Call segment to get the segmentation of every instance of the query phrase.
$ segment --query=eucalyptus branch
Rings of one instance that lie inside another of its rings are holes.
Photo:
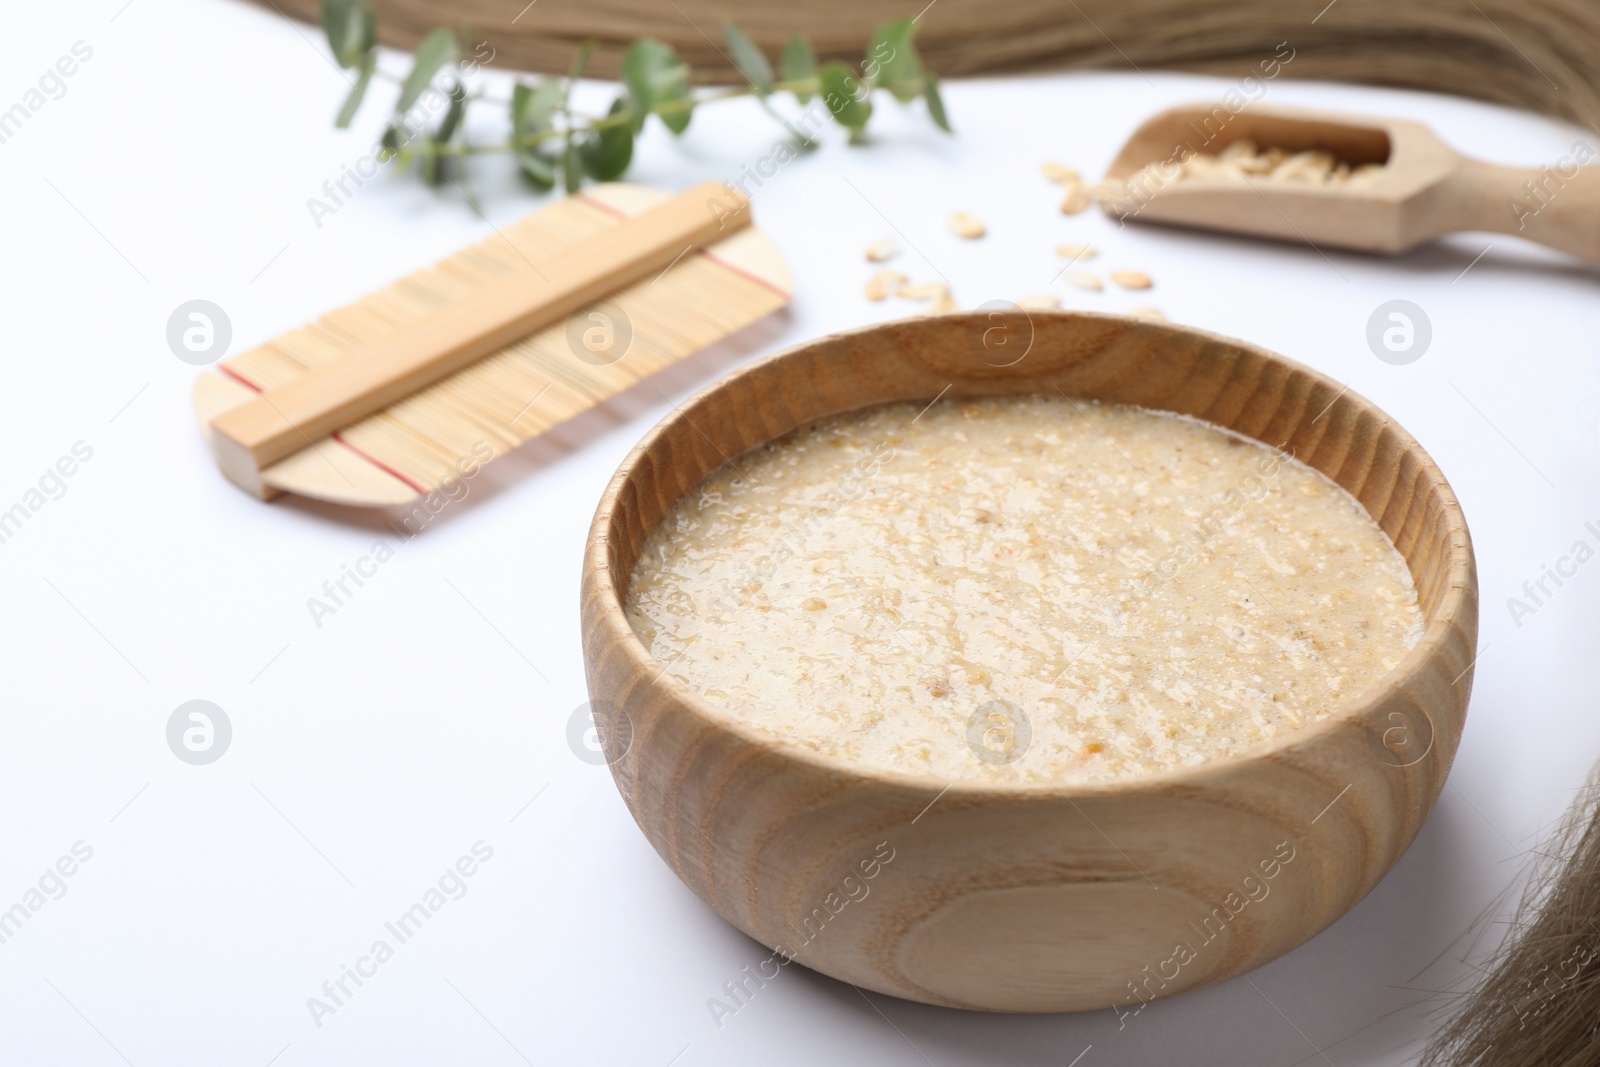
[[[913,44],[917,25],[910,19],[893,20],[877,30],[858,69],[835,60],[820,65],[810,41],[796,35],[784,47],[777,72],[759,47],[731,22],[722,24],[728,52],[747,85],[696,90],[694,75],[670,45],[652,38],[637,39],[623,54],[621,91],[602,117],[573,110],[570,97],[593,49],[593,41],[581,46],[566,76],[516,81],[509,102],[466,86],[481,64],[462,37],[445,29],[433,29],[420,43],[410,71],[403,79],[376,67],[377,22],[368,0],[322,0],[322,22],[336,63],[357,75],[335,121],[341,129],[351,122],[374,76],[399,85],[393,115],[381,139],[383,159],[405,169],[415,161],[425,182],[442,184],[473,155],[513,153],[523,177],[538,190],[550,190],[559,179],[565,191],[575,191],[585,180],[610,181],[622,176],[631,162],[635,140],[652,116],[675,136],[683,134],[699,106],[751,96],[794,139],[796,151],[812,148],[816,112],[805,108],[816,98],[832,120],[849,132],[851,144],[862,142],[877,93],[886,92],[904,105],[922,98],[934,124],[951,133],[936,77],[926,70]],[[503,142],[471,142],[467,113],[475,105],[505,110],[509,132]],[[786,119],[772,104],[778,94],[790,95],[804,109],[801,120]]]

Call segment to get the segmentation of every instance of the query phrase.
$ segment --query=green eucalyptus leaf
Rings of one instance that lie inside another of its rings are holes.
[[[555,162],[551,157],[529,150],[517,152],[518,166],[524,178],[532,185],[543,192],[553,188],[555,181]]]
[[[524,126],[527,110],[533,94],[533,88],[525,83],[518,81],[513,86],[510,112],[514,139],[519,136]]]
[[[452,157],[445,151],[460,125],[465,110],[466,90],[457,81],[450,90],[448,107],[440,123],[430,136],[422,158],[422,171],[424,180],[430,184],[437,185],[445,178],[452,163]]]
[[[376,20],[367,0],[324,0],[322,7],[322,23],[331,50],[340,67],[347,69],[357,66],[372,49],[376,41]]]
[[[518,82],[513,88],[511,111],[513,145],[518,148],[529,134],[542,132],[552,127],[551,117],[561,103],[563,92],[562,84],[557,79],[546,79],[534,85]]]
[[[691,96],[686,94],[679,99],[684,105],[677,109],[665,112],[660,114],[661,120],[674,135],[682,135],[690,123],[693,111],[696,105]]]
[[[611,181],[621,176],[626,170],[631,160],[633,148],[633,132],[626,123],[595,130],[591,137],[580,148],[580,157],[585,172],[598,181]],[[627,113],[627,97],[619,97],[612,105],[609,114],[613,116]]]
[[[761,49],[741,30],[731,21],[724,21],[722,25],[723,33],[731,54],[731,58],[736,67],[762,97],[773,92],[774,80],[773,70]]]
[[[455,35],[444,28],[436,28],[425,37],[417,51],[413,66],[402,85],[395,109],[397,114],[403,114],[415,105],[440,69],[455,59],[458,47]]]
[[[561,172],[564,192],[570,195],[580,188],[582,180],[582,163],[579,145],[569,138],[566,143],[563,151]]]
[[[448,176],[449,170],[456,160],[446,151],[464,118],[467,96],[465,86],[459,80],[453,82],[448,94],[449,104],[439,124],[430,135],[422,157],[422,171],[424,180],[430,184],[437,185]]]
[[[453,137],[464,115],[467,97],[466,88],[458,81],[453,84],[449,94],[449,104],[445,114],[433,137],[435,143],[448,143]]]
[[[781,59],[780,65],[782,80],[786,82],[809,82],[817,76],[817,58],[814,48],[806,37],[794,36],[786,43]],[[793,94],[801,105],[807,103],[813,94],[809,90],[795,89]]]
[[[840,61],[830,61],[820,69],[819,74],[821,94],[830,112],[838,123],[851,131],[853,140],[865,126],[872,113],[868,87]]]
[[[351,12],[355,5],[354,0],[322,0],[320,13],[323,29],[332,54],[341,66],[349,66],[344,61],[347,51]]]
[[[930,116],[937,126],[946,133],[954,133],[953,129],[949,121],[938,87],[939,83],[937,77],[927,73],[924,80],[924,96]]]
[[[366,92],[376,67],[376,51],[368,51],[362,60],[360,70],[336,117],[335,123],[336,128],[343,129],[347,128],[358,110]]]
[[[380,158],[385,162],[399,155],[406,144],[407,136],[404,130],[397,124],[390,124],[385,130],[380,139]]]
[[[876,32],[865,57],[863,67],[867,80],[873,85],[886,87],[897,100],[905,104],[922,95],[924,72],[913,42],[917,27],[911,19],[903,18],[886,23]]]
[[[661,121],[675,134],[681,134],[689,124],[692,107],[689,103],[691,91],[689,70],[671,46],[651,38],[642,38],[629,47],[623,58],[623,73],[633,116],[633,130],[637,134],[651,110],[664,105],[685,104],[680,108],[674,107],[659,114]]]
[[[547,79],[539,84],[532,92],[525,116],[527,122],[540,128],[548,128],[551,123],[551,116],[562,104],[564,92],[561,83],[554,79]]]
[[[568,79],[574,81],[581,77],[589,59],[596,47],[596,40],[588,39],[583,42],[569,67]]]

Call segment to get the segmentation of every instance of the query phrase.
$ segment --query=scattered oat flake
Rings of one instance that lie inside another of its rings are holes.
[[[1093,200],[1088,190],[1080,183],[1073,183],[1068,186],[1066,194],[1060,205],[1060,209],[1063,214],[1077,214],[1087,209]]]
[[[948,286],[943,283],[932,282],[900,285],[896,291],[896,295],[903,298],[920,301],[927,301],[934,300],[940,297],[948,297],[949,293]]]
[[[959,307],[947,291],[934,299],[929,310],[931,314],[943,314],[958,311]]]
[[[1039,293],[1020,297],[1015,302],[1017,307],[1027,310],[1042,310],[1057,309],[1061,307],[1061,300],[1053,294]]]
[[[1294,151],[1282,146],[1272,146],[1262,149],[1252,140],[1241,138],[1223,147],[1217,154],[1198,153],[1183,160],[1178,166],[1176,174],[1162,173],[1162,165],[1153,164],[1143,169],[1134,184],[1149,184],[1157,188],[1175,180],[1249,181],[1254,176],[1264,177],[1274,182],[1325,187],[1370,182],[1372,164],[1359,164],[1339,157],[1324,148]]]
[[[1104,287],[1100,278],[1091,273],[1080,271],[1067,271],[1064,276],[1069,283],[1079,288],[1092,291],[1102,291]]]
[[[1055,249],[1058,255],[1075,260],[1089,260],[1095,258],[1097,251],[1092,245],[1064,244]]]
[[[1145,290],[1152,287],[1153,281],[1148,275],[1140,271],[1128,270],[1119,270],[1110,272],[1110,278],[1118,285],[1126,289],[1135,290]]]
[[[1130,316],[1152,320],[1161,321],[1167,321],[1167,316],[1158,308],[1151,306],[1146,306],[1133,309],[1128,312]]]
[[[959,211],[951,214],[947,222],[947,228],[953,233],[965,239],[975,239],[983,237],[986,233],[986,228],[982,222],[974,216],[968,213]]]
[[[878,301],[885,299],[890,292],[891,288],[906,282],[907,278],[903,273],[891,270],[879,270],[873,274],[864,287],[864,292],[868,299]]]
[[[898,243],[893,238],[885,237],[868,246],[864,257],[871,262],[884,262],[896,256],[900,250]]]
[[[1041,169],[1044,176],[1049,181],[1060,184],[1077,183],[1081,181],[1081,177],[1075,169],[1053,162],[1044,163]]]

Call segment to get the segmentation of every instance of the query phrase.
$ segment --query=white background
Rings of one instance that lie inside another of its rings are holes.
[[[728,927],[675,879],[633,825],[607,774],[568,747],[568,719],[584,699],[576,610],[580,559],[593,506],[618,460],[668,405],[655,396],[502,461],[319,629],[305,602],[385,531],[377,519],[290,500],[264,506],[233,489],[215,471],[187,410],[195,373],[166,348],[165,321],[180,302],[203,297],[227,309],[236,353],[490,232],[454,195],[380,177],[317,228],[305,202],[371,147],[393,90],[378,84],[350,132],[330,128],[344,86],[314,30],[232,2],[10,3],[0,110],[81,39],[94,56],[0,151],[0,304],[6,384],[0,391],[0,511],[81,439],[94,456],[1,551],[0,909],[11,906],[80,839],[94,855],[0,952],[0,1059],[9,1065],[681,1063],[1070,1064],[1401,1064],[1436,1022],[1436,990],[1462,980],[1467,928],[1518,873],[1540,829],[1559,815],[1600,749],[1592,688],[1600,623],[1600,564],[1584,570],[1517,628],[1505,602],[1598,520],[1595,273],[1509,238],[1467,235],[1391,261],[1061,216],[1037,166],[1051,158],[1099,175],[1135,122],[1165,105],[1221,94],[1225,81],[1136,71],[948,84],[954,139],[891,104],[863,150],[833,141],[756,191],[756,217],[790,259],[798,285],[793,310],[727,348],[725,366],[826,332],[916,310],[862,299],[863,247],[896,227],[916,246],[896,263],[920,281],[947,274],[960,304],[1054,290],[1072,307],[1118,310],[1154,303],[1175,320],[1246,338],[1315,366],[1383,405],[1425,444],[1454,484],[1473,528],[1483,589],[1482,654],[1467,732],[1449,787],[1415,845],[1384,884],[1330,931],[1250,977],[1151,1007],[1120,1030],[1114,1014],[1006,1018],[942,1010],[870,995],[792,966],[719,1030],[705,1002],[767,951]],[[1501,108],[1417,94],[1275,81],[1268,99],[1422,119],[1458,148],[1506,163],[1554,162],[1588,133]],[[736,175],[780,137],[753,106],[709,108],[676,143],[658,129],[643,139],[630,179],[670,188]],[[306,1004],[479,839],[495,852],[448,907],[318,1028]],[[199,697],[223,706],[235,726],[231,749],[213,766],[186,766],[167,749],[164,726],[178,704]],[[1363,339],[1372,309],[1396,297],[1416,301],[1432,319],[1433,346],[1412,366],[1382,364]],[[1157,279],[1151,294],[1085,294],[1051,281],[1064,240],[1100,245],[1099,268],[1142,268]],[[491,221],[512,221],[539,203],[493,163],[475,181]],[[942,228],[957,207],[984,218],[991,236],[963,244]],[[699,383],[669,384],[675,402]]]

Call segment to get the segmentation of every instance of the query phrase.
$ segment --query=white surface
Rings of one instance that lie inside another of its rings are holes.
[[[381,85],[348,134],[329,127],[343,87],[310,30],[236,4],[107,0],[12,6],[0,109],[81,38],[95,55],[0,152],[5,221],[0,271],[6,359],[0,510],[81,439],[95,455],[0,551],[4,668],[0,673],[0,909],[11,905],[79,839],[94,855],[0,952],[0,1044],[6,1064],[258,1064],[768,1063],[1397,1064],[1432,1023],[1416,991],[1458,979],[1456,938],[1517,872],[1533,834],[1558,815],[1600,749],[1592,692],[1600,609],[1600,564],[1585,568],[1518,629],[1505,601],[1600,519],[1594,427],[1600,417],[1594,272],[1503,238],[1462,237],[1392,262],[1060,216],[1036,166],[1053,158],[1097,174],[1135,122],[1164,105],[1221,93],[1221,81],[1137,72],[948,85],[954,140],[890,106],[870,149],[828,148],[786,167],[756,195],[757,218],[791,258],[799,290],[791,315],[745,345],[739,358],[913,308],[864,302],[862,248],[896,226],[951,280],[962,306],[1051,289],[1079,308],[1161,307],[1171,318],[1251,340],[1316,366],[1381,404],[1420,437],[1454,483],[1473,527],[1483,587],[1483,650],[1465,743],[1441,804],[1397,870],[1346,918],[1306,946],[1249,977],[1150,1007],[1120,1030],[1112,1011],[1073,1017],[989,1017],[904,1004],[792,968],[718,1029],[706,1001],[768,952],[731,929],[679,883],[633,825],[605,770],[575,757],[567,719],[584,698],[576,610],[580,554],[595,500],[622,455],[668,405],[620,419],[574,449],[543,445],[500,463],[318,629],[305,603],[385,532],[376,523],[310,505],[247,500],[216,474],[187,413],[193,369],[172,357],[163,335],[172,308],[199,296],[228,310],[237,352],[489,232],[455,197],[380,178],[317,229],[304,202],[370,146],[390,97]],[[1461,100],[1275,81],[1269,99],[1422,119],[1458,148],[1511,163],[1557,160],[1580,134],[1544,120]],[[708,109],[679,143],[652,132],[629,178],[668,187],[736,174],[780,137],[753,107]],[[318,1028],[306,1002],[480,838],[495,852],[454,900]],[[1380,363],[1363,340],[1370,311],[1393,297],[1416,301],[1432,317],[1434,346],[1410,367]],[[182,764],[164,742],[168,715],[194,697],[216,701],[232,716],[233,747],[210,767]],[[1136,266],[1157,278],[1151,294],[1083,294],[1055,282],[1055,244],[1083,239],[1103,248],[1097,267]],[[476,182],[492,220],[509,221],[537,204],[493,166]],[[964,245],[942,229],[956,207],[979,214],[992,236]],[[910,252],[895,264],[922,280],[935,271]]]

